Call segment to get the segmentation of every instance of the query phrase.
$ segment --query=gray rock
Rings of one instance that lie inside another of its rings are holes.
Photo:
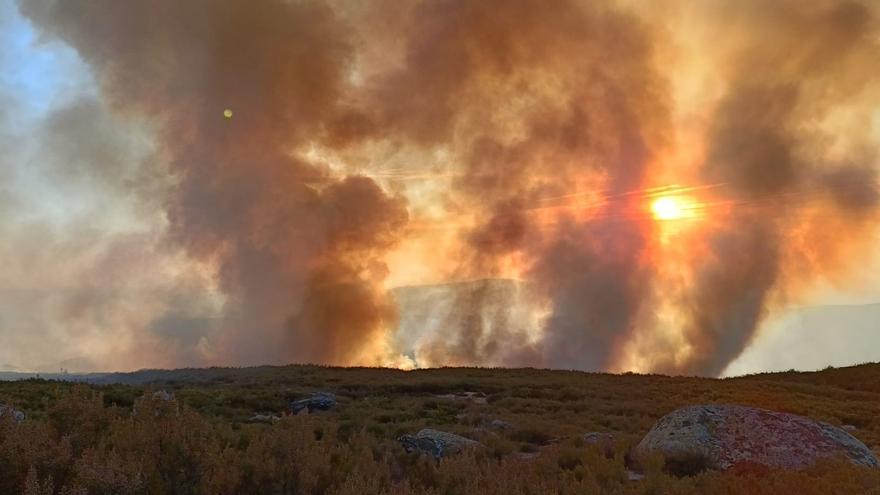
[[[290,407],[293,414],[297,414],[304,410],[310,413],[316,411],[316,410],[325,411],[335,408],[337,404],[336,396],[332,393],[326,392],[315,392],[308,398],[297,400],[290,403]]]
[[[273,423],[281,420],[277,415],[271,414],[256,414],[249,419],[252,422],[256,422]]]
[[[154,399],[168,402],[175,399],[173,392],[169,392],[165,390],[158,390],[153,393],[152,396]]]
[[[850,425],[848,424],[846,425],[842,425],[842,428],[847,431],[854,431],[857,429],[854,425]]]
[[[482,446],[479,442],[454,434],[431,429],[423,429],[415,435],[403,435],[397,439],[408,453],[418,452],[425,453],[432,455],[435,459],[439,459],[448,455],[459,453],[467,449]]]
[[[614,446],[615,438],[612,434],[604,432],[591,432],[583,435],[584,442],[588,445],[594,445],[598,446],[606,458],[614,458]]]
[[[643,480],[645,477],[643,474],[639,473],[629,470],[626,471],[627,475],[627,479],[634,482]]]
[[[4,404],[0,404],[0,416],[11,415],[15,422],[19,423],[23,422],[26,418],[25,413]]]
[[[495,419],[490,422],[490,426],[495,429],[504,430],[508,430],[512,429],[512,425],[505,421],[499,419]]]
[[[748,407],[725,405],[701,405],[681,408],[661,418],[637,446],[635,452],[637,457],[656,452],[663,454],[668,466],[676,464],[723,470],[751,464],[790,469],[805,468],[821,458],[843,457],[856,464],[878,467],[878,461],[872,452],[861,442],[840,428],[801,416]]]

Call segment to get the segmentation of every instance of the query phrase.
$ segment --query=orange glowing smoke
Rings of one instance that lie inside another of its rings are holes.
[[[654,200],[651,205],[651,209],[655,219],[660,220],[676,220],[682,218],[685,213],[680,199],[674,196],[663,196]]]
[[[441,365],[446,364],[528,365],[596,370],[627,369],[717,376],[751,341],[764,318],[804,286],[849,272],[854,253],[872,234],[877,219],[876,140],[869,128],[878,102],[878,4],[866,1],[653,3],[581,0],[452,0],[290,1],[202,0],[52,0],[19,4],[38,26],[73,46],[93,69],[106,97],[124,118],[138,116],[156,127],[157,157],[167,161],[176,185],[167,202],[168,241],[184,248],[192,259],[217,263],[216,283],[228,299],[223,327],[210,343],[217,361],[227,363],[306,361],[339,364]],[[415,308],[396,307],[386,292],[395,286],[471,281],[442,291],[447,297],[441,305],[427,295],[408,299]],[[435,335],[398,335],[399,319],[422,314]],[[529,317],[511,318],[511,303],[529,307]],[[217,108],[235,108],[235,118],[218,119]],[[497,322],[530,322],[514,329]],[[650,187],[678,182],[688,186]]]

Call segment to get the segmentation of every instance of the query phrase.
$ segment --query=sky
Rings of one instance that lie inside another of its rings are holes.
[[[269,2],[256,8],[235,0],[175,7],[175,2],[133,2],[128,9],[107,3],[0,0],[0,264],[0,370],[78,371],[299,362],[410,367],[454,365],[543,367],[719,376],[788,369],[815,369],[880,359],[880,333],[873,328],[880,294],[877,272],[876,146],[880,138],[880,91],[871,59],[879,41],[875,10],[859,2],[820,2],[800,12],[793,3],[671,2],[664,13],[639,3],[563,1],[555,13],[529,0],[496,7],[465,0],[386,2]],[[708,49],[718,30],[728,35]]]

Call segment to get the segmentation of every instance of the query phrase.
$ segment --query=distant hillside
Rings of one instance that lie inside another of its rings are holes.
[[[812,372],[800,372],[794,371],[767,373],[763,373],[734,378],[729,380],[752,380],[810,384],[817,386],[832,386],[845,390],[870,392],[880,395],[880,363],[866,363],[859,365],[837,368],[830,367],[820,371]]]
[[[838,305],[809,307],[792,309],[768,322],[754,341],[745,351],[726,371],[727,377],[763,370],[769,371],[800,370],[816,370],[831,366],[848,366],[856,363],[880,361],[880,304],[864,304],[860,305]]]
[[[0,371],[0,381],[16,381],[34,379],[96,383],[121,383],[123,373],[86,373],[82,374],[74,373],[48,373],[30,372]]]

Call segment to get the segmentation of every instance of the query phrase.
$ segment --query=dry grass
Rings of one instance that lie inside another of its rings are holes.
[[[7,420],[0,425],[0,493],[188,493],[457,494],[619,493],[624,494],[880,493],[880,471],[831,462],[801,472],[761,471],[738,473],[707,472],[682,479],[664,474],[661,458],[647,463],[645,481],[628,482],[625,455],[661,415],[686,404],[735,403],[795,413],[832,423],[855,425],[854,435],[877,451],[880,441],[880,364],[814,372],[770,374],[723,380],[631,375],[613,375],[537,370],[445,369],[404,372],[396,370],[302,366],[148,372],[123,377],[130,385],[80,385],[36,380],[0,383],[0,400],[27,411],[29,419],[18,426]],[[483,441],[485,449],[440,461],[405,454],[394,438],[429,426]],[[340,397],[339,407],[331,413],[285,418],[273,425],[247,423],[253,413],[284,411],[287,400],[318,390],[330,390]],[[595,430],[615,434],[614,456],[608,459],[598,447],[584,444],[579,435]],[[175,391],[177,404],[147,399],[133,418],[130,410],[146,391],[162,388]],[[486,401],[438,397],[480,391]],[[511,429],[492,429],[494,418],[509,422]],[[140,414],[156,407],[160,414]]]

